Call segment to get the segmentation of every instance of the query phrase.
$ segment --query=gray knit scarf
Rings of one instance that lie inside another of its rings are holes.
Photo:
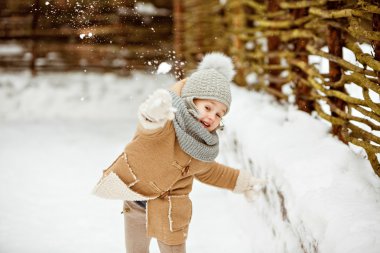
[[[188,154],[192,157],[199,160],[207,162],[211,162],[215,159],[218,154],[219,150],[219,139],[216,131],[210,132],[205,128],[202,125],[189,111],[183,98],[179,97],[178,95],[171,91],[170,91],[172,98],[172,104],[177,110],[173,123],[178,141],[180,146],[184,152]]]

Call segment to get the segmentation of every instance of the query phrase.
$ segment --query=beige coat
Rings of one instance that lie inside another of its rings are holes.
[[[192,214],[192,205],[189,195],[192,189],[193,179],[195,178],[204,183],[231,190],[235,188],[236,182],[240,171],[214,162],[203,162],[192,158],[181,149],[176,138],[174,127],[172,121],[168,121],[164,127],[156,130],[147,130],[139,126],[133,140],[126,146],[124,151],[114,163],[104,172],[106,174],[111,171],[115,172],[126,185],[133,191],[144,196],[151,198],[147,203],[147,236],[154,237],[163,242],[169,245],[175,245],[184,243],[186,239],[189,225]]]

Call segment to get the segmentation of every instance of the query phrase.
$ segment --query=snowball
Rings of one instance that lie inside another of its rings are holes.
[[[169,72],[171,69],[172,67],[173,66],[165,62],[163,62],[158,66],[157,73],[158,74],[165,74]]]

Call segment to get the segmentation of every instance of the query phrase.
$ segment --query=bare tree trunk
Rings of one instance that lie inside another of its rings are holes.
[[[278,51],[280,47],[280,42],[281,44],[280,38],[277,36],[268,36],[268,51],[269,53],[273,51]],[[268,13],[275,12],[280,10],[279,1],[280,0],[269,0],[268,3],[267,7]],[[279,65],[281,61],[279,57],[270,57],[269,55],[268,64],[271,65]],[[269,82],[269,87],[280,92],[281,92],[281,86],[283,86],[279,83],[273,82]],[[271,77],[273,77],[277,78],[281,72],[282,71],[276,70],[269,70],[269,73]],[[279,96],[275,98],[279,99]]]
[[[331,26],[329,26],[328,29],[327,43],[330,54],[336,56],[340,58],[343,56],[342,52],[343,42],[342,37],[341,30]],[[342,75],[342,70],[339,64],[335,63],[336,62],[329,61],[329,74],[330,82],[336,82],[340,80]],[[332,133],[338,137],[342,141],[347,144],[347,142],[344,138],[342,134],[342,129],[343,129],[341,125],[332,125]],[[332,96],[331,101],[338,109],[345,111],[346,103],[338,98]],[[327,5],[328,9],[332,10],[337,9],[341,6],[341,2],[328,2]],[[345,93],[344,85],[343,87],[335,88],[334,89]],[[332,116],[339,116],[334,112],[332,112]]]
[[[182,2],[182,0],[173,0],[173,8],[174,26],[173,24],[174,43],[173,47],[175,52],[176,59],[175,60],[175,65],[174,69],[175,73],[175,77],[180,80],[181,79],[183,79],[184,75],[184,69],[182,63],[184,60],[184,19],[183,21],[184,15],[183,16],[184,10],[184,6]]]
[[[302,83],[301,79],[306,79],[307,75],[299,68],[296,67],[292,70],[297,73],[297,75],[300,79],[295,80],[295,97],[296,103],[299,109],[308,113],[311,113],[314,109],[313,102],[310,98],[311,88]],[[301,38],[302,39],[298,39],[294,42],[294,46],[296,54],[296,58],[307,63],[308,63],[308,57],[306,53],[306,45],[309,40]],[[301,8],[299,9],[293,9],[294,20],[308,15],[308,8]]]
[[[38,21],[40,13],[40,4],[39,0],[35,0],[34,6],[33,9],[32,30],[32,53],[32,57],[30,65],[30,68],[33,76],[36,75],[36,65],[35,65],[37,53],[37,39],[36,32],[38,24]]]

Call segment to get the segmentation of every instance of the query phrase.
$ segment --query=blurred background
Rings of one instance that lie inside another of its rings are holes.
[[[100,71],[112,71],[123,74],[127,73],[132,70],[144,70],[155,67],[160,60],[173,60],[173,2],[164,0],[150,1],[118,0],[102,1],[86,0],[81,1],[71,0],[46,1],[32,0],[2,0],[0,4],[1,22],[0,28],[1,44],[1,67],[10,70],[22,70],[28,68],[35,73],[39,71],[73,71],[77,70]]]

